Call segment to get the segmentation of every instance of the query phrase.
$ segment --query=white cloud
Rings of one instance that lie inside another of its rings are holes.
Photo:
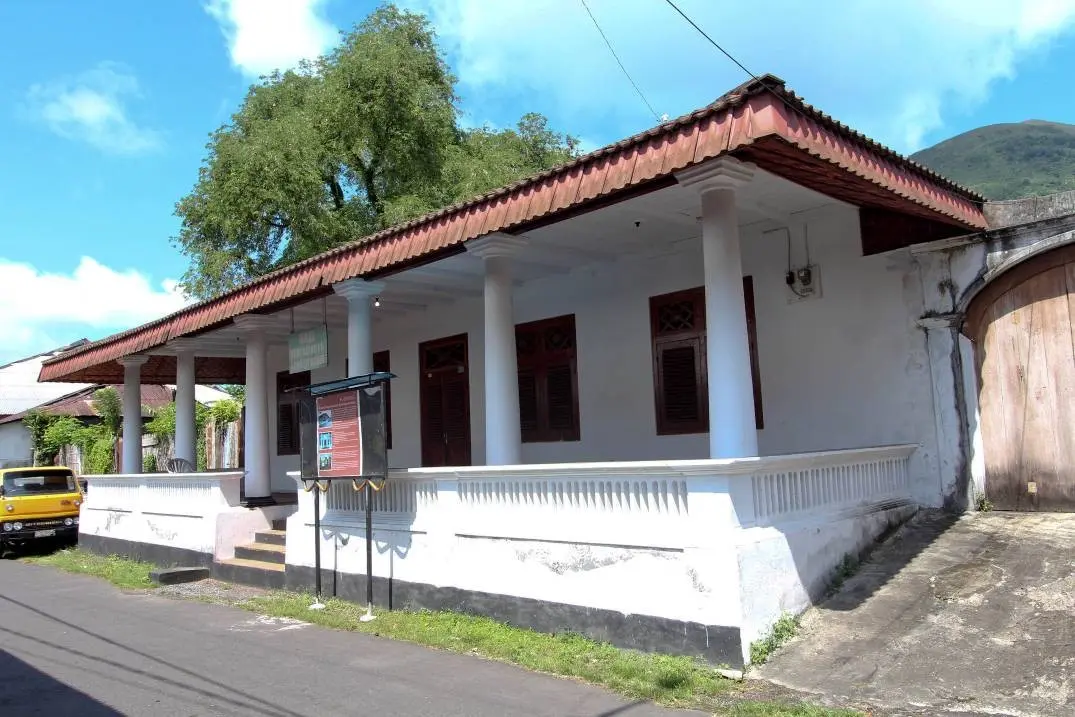
[[[758,4],[680,0],[676,4],[739,60],[756,73],[774,72],[815,105],[897,149],[910,152],[921,146],[924,136],[987,99],[995,82],[1015,77],[1021,62],[1042,51],[1075,25],[1075,0],[909,0],[889,3],[828,1],[770,0],[760,13]],[[459,76],[462,94],[470,103],[516,105],[523,99],[553,117],[557,126],[592,133],[595,126],[603,128],[607,142],[655,122],[623,76],[578,0],[534,0],[524,3],[498,3],[492,12],[488,0],[403,0],[406,6],[429,13]],[[705,104],[747,78],[665,3],[651,0],[587,0],[621,58],[658,113],[675,116]]]
[[[133,270],[119,271],[103,265],[92,258],[83,256],[72,274],[48,273],[29,264],[0,259],[0,326],[4,326],[4,340],[0,347],[0,364],[55,347],[78,338],[96,338],[159,318],[180,309],[189,303],[174,280],[166,280],[154,287],[145,275]]]
[[[27,110],[30,117],[43,122],[55,133],[66,138],[85,142],[103,151],[120,154],[136,154],[155,149],[161,144],[159,132],[141,126],[130,118],[126,100],[140,96],[137,78],[120,64],[104,62],[92,69],[76,76],[30,87],[26,97]]]
[[[324,53],[338,41],[337,29],[323,16],[323,0],[209,0],[205,6],[206,10],[220,25],[228,45],[233,65],[246,75],[255,78],[278,69],[285,70],[295,67],[301,59],[313,59]]]

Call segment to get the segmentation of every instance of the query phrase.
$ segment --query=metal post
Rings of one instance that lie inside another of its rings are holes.
[[[359,620],[365,622],[375,619],[373,612],[373,578],[372,563],[373,541],[372,507],[373,495],[372,484],[368,479],[365,484],[365,521],[366,543],[366,571],[367,583],[366,587],[367,605],[366,613]]]
[[[315,512],[314,519],[315,551],[315,602],[308,608],[312,610],[323,610],[325,606],[322,602],[322,586],[321,563],[320,536],[320,487],[318,481],[315,481],[313,489],[314,497],[314,508]]]

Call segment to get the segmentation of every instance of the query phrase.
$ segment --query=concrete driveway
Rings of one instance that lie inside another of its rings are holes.
[[[836,595],[805,616],[800,634],[754,675],[790,688],[896,709],[915,708],[921,714],[989,714],[1070,717],[1075,711],[1075,514],[982,513],[957,519],[924,511],[888,541]]]
[[[81,717],[227,715],[231,717],[291,717],[347,715],[497,717],[508,715],[654,717],[681,714],[642,702],[630,702],[596,688],[468,656],[447,653],[365,635],[326,630],[293,621],[261,617],[238,609],[139,593],[124,593],[99,580],[10,561],[0,561],[0,715],[69,715]]]

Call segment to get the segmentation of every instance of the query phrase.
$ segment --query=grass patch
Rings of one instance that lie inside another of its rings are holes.
[[[364,623],[358,619],[366,612],[363,606],[337,599],[325,600],[325,610],[309,611],[312,595],[281,591],[232,603],[244,609],[269,616],[293,618],[329,628],[359,632],[514,664],[534,671],[571,678],[608,688],[630,699],[651,701],[669,706],[690,707],[733,717],[850,717],[860,713],[843,710],[834,710],[796,702],[753,700],[743,693],[744,684],[720,677],[711,666],[692,658],[642,653],[621,649],[572,634],[553,635],[510,626],[486,618],[450,612],[412,611],[378,611],[376,621]],[[65,571],[99,576],[124,589],[153,587],[148,575],[153,565],[114,556],[103,557],[74,548],[41,557],[25,558],[27,562],[51,566]],[[783,617],[767,640],[783,640],[780,626],[795,618]]]
[[[734,690],[737,683],[721,678],[710,666],[691,658],[638,653],[620,649],[571,634],[552,635],[513,627],[485,618],[449,612],[409,611],[380,612],[374,622],[360,623],[364,608],[353,603],[335,599],[326,600],[324,611],[309,611],[312,596],[281,592],[245,601],[243,608],[273,616],[294,618],[333,628],[367,633],[512,663],[536,671],[575,678],[607,687],[628,697],[678,705],[699,704],[698,700]]]
[[[140,562],[117,556],[101,556],[75,548],[71,548],[58,551],[48,555],[23,558],[24,562],[54,567],[68,572],[92,575],[102,578],[121,588],[148,588],[154,586],[148,574],[155,566],[150,563]]]
[[[772,653],[796,634],[799,624],[799,618],[790,614],[785,613],[776,621],[767,635],[763,638],[751,643],[750,650],[751,664],[756,666],[765,663]]]

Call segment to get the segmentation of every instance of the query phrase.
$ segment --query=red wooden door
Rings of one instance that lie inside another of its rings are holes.
[[[419,347],[421,372],[420,392],[422,465],[426,467],[471,465],[471,446],[469,404],[469,384],[467,336],[463,335],[422,343]]]

